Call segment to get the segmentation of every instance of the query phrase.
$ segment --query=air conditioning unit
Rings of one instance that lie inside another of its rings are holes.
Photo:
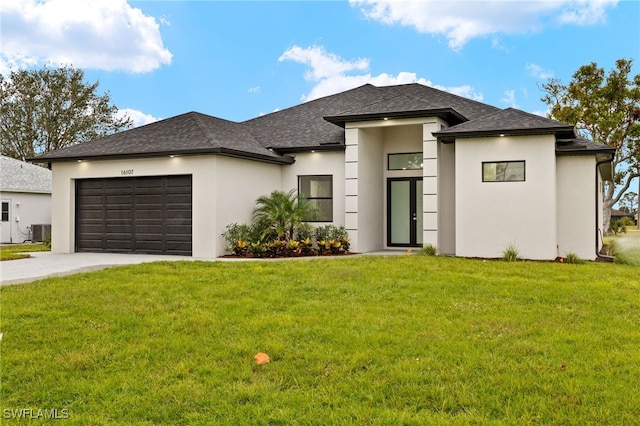
[[[51,233],[51,224],[32,224],[31,227],[32,238],[32,242],[44,242],[44,240],[50,237]]]

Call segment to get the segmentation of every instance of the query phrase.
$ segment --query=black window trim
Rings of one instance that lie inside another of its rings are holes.
[[[420,151],[416,151],[414,152],[398,152],[388,153],[387,156],[387,170],[389,171],[393,171],[414,170],[421,170],[424,168],[420,168],[410,169],[409,168],[405,169],[399,168],[401,169],[393,168],[393,170],[390,166],[390,159],[392,155],[403,155],[418,154],[421,156],[425,155]]]
[[[2,201],[1,204],[1,214],[0,212],[1,217],[0,220],[3,222],[9,222],[10,220],[9,213],[10,215],[10,201]],[[6,205],[6,210],[5,208]],[[5,218],[6,215],[6,220]]]
[[[522,182],[526,182],[526,160],[509,160],[505,161],[482,161],[481,175],[482,181],[484,183],[505,183]],[[501,163],[523,163],[523,176],[521,180],[485,180],[485,176],[484,171],[485,164],[498,164]]]
[[[334,216],[333,207],[333,198],[334,200],[333,191],[333,174],[307,174],[303,175],[298,175],[298,194],[302,194],[307,200],[331,200],[331,217],[327,220],[322,219],[318,220],[306,220],[303,222],[325,223],[329,222],[333,222],[333,214]],[[328,177],[330,184],[331,197],[309,197],[301,192],[301,178],[306,178],[321,177]]]

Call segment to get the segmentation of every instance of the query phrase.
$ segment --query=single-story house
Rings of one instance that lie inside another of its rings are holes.
[[[611,208],[611,219],[618,219],[620,220],[626,217],[630,219],[632,223],[637,225],[636,216],[635,214],[620,210]]]
[[[0,200],[1,206],[0,229],[0,243],[21,243],[28,240],[41,241],[47,237],[50,232],[51,216],[51,197],[52,173],[49,169],[5,156],[0,156]]]
[[[275,190],[297,189],[321,209],[320,224],[344,225],[349,233],[352,251],[363,252],[434,245],[440,254],[470,257],[500,257],[506,247],[513,244],[524,259],[551,259],[573,253],[584,259],[595,259],[602,243],[602,181],[611,179],[613,148],[578,137],[573,126],[511,108],[502,109],[419,84],[378,87],[369,84],[239,123],[192,112],[35,157],[37,161],[50,163],[53,173],[53,252],[67,253],[84,251],[177,254],[210,259],[224,254],[225,242],[221,235],[229,223],[250,223],[256,199]]]

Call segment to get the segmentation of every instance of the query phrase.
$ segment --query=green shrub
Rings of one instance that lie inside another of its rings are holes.
[[[610,222],[610,231],[614,233],[614,235],[618,235],[620,233],[626,233],[627,231],[626,226],[624,221],[620,219],[612,219]]]
[[[265,255],[266,249],[265,245],[259,241],[258,242],[250,243],[248,247],[248,252],[254,257],[262,257]]]
[[[571,264],[581,264],[585,262],[576,254],[571,252],[570,252],[566,254],[565,262]]]
[[[618,252],[617,254],[616,252],[614,259],[614,263],[624,265],[634,265],[636,264],[633,259],[629,254],[622,252]]]
[[[301,223],[296,227],[295,231],[296,239],[300,241],[313,238],[315,234],[315,227],[307,223]]]
[[[620,250],[618,242],[615,239],[611,238],[605,238],[603,241],[603,246],[601,251],[603,255],[610,256],[614,256],[618,254]]]
[[[316,249],[315,251],[313,241],[311,237],[307,237],[307,238],[299,240],[298,241],[299,245],[300,255],[305,256],[311,256],[317,254]]]
[[[513,262],[518,260],[519,258],[519,252],[517,248],[514,243],[511,243],[503,250],[502,255],[502,259],[506,261]]]
[[[349,251],[350,245],[348,234],[344,226],[325,225],[316,228],[315,233],[319,254],[332,254],[345,253]]]
[[[296,190],[293,189],[288,192],[274,190],[270,195],[259,197],[256,201],[257,206],[253,213],[254,223],[260,224],[260,227],[275,233],[277,239],[284,241],[293,240],[296,228],[303,223],[303,219],[307,217],[312,217],[315,213],[315,208],[303,196],[296,194]]]
[[[437,249],[434,245],[430,244],[426,244],[426,245],[419,249],[418,254],[420,255],[431,256],[435,256],[437,253]]]
[[[631,217],[627,216],[623,216],[621,220],[623,226],[627,227],[631,227],[635,225],[634,221]]]
[[[348,240],[348,233],[343,225],[338,227],[334,225],[324,225],[316,228],[315,232],[316,240],[319,241],[325,240],[324,241],[334,240],[338,241],[343,240]]]

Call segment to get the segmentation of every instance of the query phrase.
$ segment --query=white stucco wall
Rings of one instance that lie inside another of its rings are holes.
[[[438,244],[437,248],[439,254],[452,255],[456,254],[456,227],[455,220],[456,216],[455,193],[456,172],[455,163],[455,144],[440,144],[438,146]]]
[[[387,155],[391,153],[423,152],[424,123],[434,123],[439,120],[427,117],[425,118],[397,119],[347,123],[345,130],[346,149],[345,154],[345,223],[353,243],[354,250],[363,252],[380,250],[387,248],[387,179],[403,177],[423,177],[421,170],[391,171],[387,170]]]
[[[292,189],[298,189],[298,176],[305,175],[332,175],[333,195],[333,220],[332,224],[336,226],[343,226],[345,218],[345,155],[344,151],[317,151],[319,152],[295,153],[295,163],[291,165],[282,166],[282,177],[281,186],[282,190],[286,192]],[[328,223],[322,222],[315,222],[311,225],[318,226],[326,225]]]
[[[51,194],[47,193],[32,193],[20,192],[0,191],[0,199],[4,202],[9,202],[9,222],[0,222],[0,243],[21,243],[30,238],[29,231],[30,226],[36,224],[51,224]],[[15,220],[19,217],[19,221]]]
[[[531,259],[554,259],[557,255],[557,211],[555,139],[552,135],[534,136],[479,138],[462,138],[456,140],[455,155],[456,182],[455,187],[456,221],[456,255],[468,257],[501,257],[503,250],[510,244],[515,245],[521,257]],[[482,182],[482,162],[518,161],[525,160],[525,182]]]
[[[280,187],[280,166],[252,161],[209,155],[201,156],[183,156],[142,159],[130,159],[53,163],[52,220],[52,251],[60,253],[70,253],[74,251],[75,241],[75,179],[122,177],[122,170],[132,170],[130,177],[191,174],[193,186],[192,246],[193,257],[210,258],[223,254],[224,242],[221,235],[227,225],[234,222],[250,221],[250,216],[257,197]]]
[[[592,260],[596,258],[596,244],[595,240],[596,224],[596,203],[595,156],[564,156],[558,157],[556,162],[558,185],[558,239],[559,255],[564,257],[569,253],[573,253],[584,259]]]
[[[366,252],[384,249],[384,194],[383,166],[384,162],[383,147],[383,130],[378,128],[366,128],[357,130],[359,134],[358,145],[357,183],[358,199],[358,239],[353,251]]]
[[[222,235],[228,225],[235,223],[242,223],[251,224],[257,198],[268,195],[275,190],[281,190],[281,167],[289,167],[280,165],[221,156],[215,156],[215,186],[210,186],[207,195],[209,202],[215,204],[215,227],[212,232],[212,240],[215,240],[215,252],[208,256],[216,257],[224,254],[226,243]],[[199,232],[194,224],[194,233]]]

